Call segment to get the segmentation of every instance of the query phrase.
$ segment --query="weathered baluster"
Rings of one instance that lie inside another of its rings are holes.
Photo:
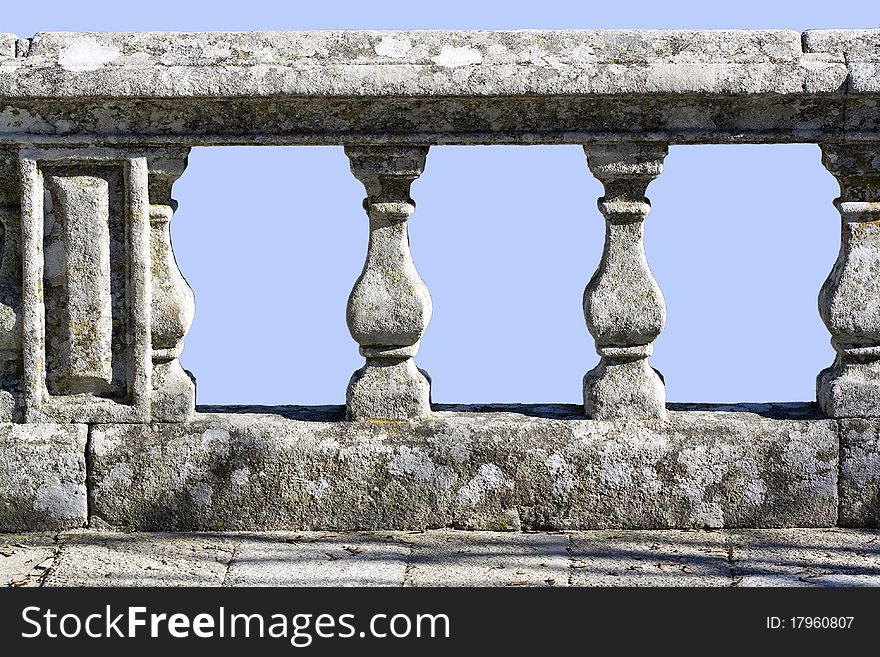
[[[407,221],[416,207],[409,194],[411,183],[423,172],[428,146],[348,146],[346,150],[353,174],[364,184],[367,194],[363,204],[369,218],[370,234],[366,262],[348,300],[347,321],[351,334],[360,346],[360,354],[366,358],[365,366],[354,373],[347,389],[347,415],[349,419],[400,419],[424,417],[430,413],[430,382],[425,373],[417,368],[414,359],[422,336],[430,320],[432,307],[429,292],[417,272],[410,253]]]
[[[0,422],[9,422],[19,419],[21,400],[21,260],[20,239],[21,235],[17,153],[12,150],[0,150]]]
[[[188,149],[157,152],[148,161],[150,168],[149,194],[150,198],[150,251],[152,267],[151,338],[153,363],[151,413],[153,422],[178,422],[187,420],[195,408],[195,384],[191,376],[184,371],[178,360],[183,348],[183,342],[194,316],[194,294],[178,267],[171,245],[170,222],[178,204],[171,197],[172,186],[183,173],[187,164]]]
[[[653,352],[652,342],[661,332],[665,323],[665,304],[661,291],[648,266],[643,245],[643,223],[650,209],[645,193],[648,184],[662,172],[662,163],[668,151],[666,144],[648,143],[616,143],[585,145],[589,168],[605,187],[605,195],[599,199],[598,206],[606,221],[606,238],[600,265],[584,291],[584,310],[588,328],[595,340],[600,363],[584,376],[584,402],[586,416],[597,419],[621,417],[640,418],[665,418],[665,389],[662,379],[646,360]]]
[[[880,417],[880,143],[861,143],[857,144],[822,144],[823,164],[840,181],[840,197],[834,201],[842,220],[841,246],[838,257],[819,294],[819,309],[821,317],[832,336],[832,345],[837,353],[834,363],[819,374],[817,380],[817,399],[822,412],[828,417]]]

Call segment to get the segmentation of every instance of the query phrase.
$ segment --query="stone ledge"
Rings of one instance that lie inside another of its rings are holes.
[[[81,145],[362,144],[402,142],[422,144],[575,144],[633,139],[674,143],[811,143],[844,139],[879,139],[874,113],[880,56],[875,31],[709,30],[525,30],[517,31],[350,31],[207,33],[39,33],[29,40],[0,34],[0,145]]]
[[[0,69],[0,98],[81,97],[220,98],[245,97],[492,96],[649,93],[774,94],[836,93],[846,81],[847,69],[840,51],[849,38],[847,33],[821,40],[832,53],[803,53],[801,33],[790,30],[525,30],[517,31],[342,31],[219,33],[38,33],[32,38],[26,56],[7,58]]]
[[[54,530],[81,527],[88,522],[85,455],[88,426],[81,424],[69,425],[47,424],[21,425],[0,423],[0,531],[15,531]]]
[[[201,412],[184,425],[94,425],[89,446],[92,521],[139,530],[368,529],[416,529],[446,527],[477,529],[555,529],[832,526],[838,521],[838,447],[836,423],[817,416],[812,404],[707,407],[672,405],[668,421],[582,420],[577,406],[526,406],[442,407],[428,420],[420,422],[340,422],[342,407],[243,408],[233,412]]]

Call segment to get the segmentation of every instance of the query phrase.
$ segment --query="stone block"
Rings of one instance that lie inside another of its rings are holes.
[[[54,535],[48,533],[23,535],[9,534],[0,536],[0,586],[19,587],[36,587],[40,586],[44,577],[53,563],[58,547]]]
[[[729,586],[733,583],[725,539],[720,531],[603,531],[571,534],[571,585],[611,587],[622,586]]]
[[[237,535],[235,555],[226,580],[226,586],[400,586],[404,580],[410,548],[407,535],[371,534],[334,534],[324,533],[249,534]]]
[[[53,530],[85,526],[87,519],[86,464],[85,457],[87,434],[87,425],[64,425],[50,424],[30,425],[0,424],[0,531],[20,531]]]
[[[796,587],[817,586],[830,587],[880,586],[880,536],[877,532],[836,529],[820,530],[793,529],[785,530],[763,531],[746,530],[729,534],[728,540],[733,558],[734,585],[757,587]]]
[[[409,135],[415,143],[584,143],[592,135],[631,134],[672,143],[810,141],[843,134],[843,99],[849,74],[856,73],[839,50],[803,53],[800,33],[790,30],[525,30],[517,31],[353,31],[214,33],[38,33],[0,68],[0,96],[9,105],[0,115],[0,133],[27,140],[66,134],[91,136],[90,142],[153,139],[184,145],[383,142],[391,135]]]
[[[413,546],[404,586],[450,586],[454,587],[497,586],[517,587],[526,586],[568,586],[569,537],[564,534],[508,534],[441,531],[411,536]]]
[[[223,584],[234,552],[232,539],[217,535],[155,534],[151,535],[85,531],[63,535],[62,545],[51,571],[45,578],[44,586],[91,586],[219,586]]]
[[[839,520],[840,525],[851,527],[880,527],[880,420],[852,418],[839,420],[840,429]]]
[[[817,418],[811,405],[724,406],[725,410],[671,410],[668,420],[583,420],[578,406],[518,406],[446,407],[423,421],[340,422],[342,407],[288,407],[252,412],[197,413],[188,424],[95,425],[89,447],[92,515],[113,525],[145,530],[246,530],[265,529],[328,530],[419,529],[451,527],[471,529],[548,529],[831,526],[837,521],[837,441],[834,421]]]

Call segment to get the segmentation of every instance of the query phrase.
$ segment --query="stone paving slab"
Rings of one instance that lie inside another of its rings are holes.
[[[52,564],[57,547],[54,534],[44,533],[23,535],[9,534],[0,535],[0,585],[11,587],[31,587],[40,586],[43,578]]]
[[[230,538],[221,534],[128,534],[79,531],[64,534],[56,561],[45,580],[44,586],[219,586],[223,584],[234,552],[234,543]]]
[[[728,533],[728,543],[732,551],[734,586],[880,586],[880,531],[832,528],[812,530],[768,530],[758,531],[744,530]]]
[[[727,547],[722,532],[694,531],[600,531],[571,534],[571,584],[575,586],[730,586],[731,580]]]
[[[396,540],[393,534],[333,534],[272,533],[264,534],[240,535],[225,584],[231,586],[397,586],[403,584],[410,547],[405,541]]]
[[[157,534],[80,530],[57,534],[0,534],[0,582],[6,586],[566,586],[814,586],[833,587],[880,586],[880,530],[823,529],[688,531],[664,530],[603,530],[584,532],[531,533],[436,530],[421,532],[308,532]]]
[[[568,553],[569,537],[565,534],[511,534],[483,532],[438,531],[414,536],[412,553],[404,586],[568,586],[569,557]]]

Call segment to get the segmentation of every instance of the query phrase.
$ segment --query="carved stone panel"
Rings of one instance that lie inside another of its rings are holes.
[[[71,150],[21,151],[23,279],[24,355],[24,395],[27,421],[95,422],[108,421],[137,422],[150,419],[151,361],[150,338],[150,228],[147,160],[123,152],[92,149]]]

